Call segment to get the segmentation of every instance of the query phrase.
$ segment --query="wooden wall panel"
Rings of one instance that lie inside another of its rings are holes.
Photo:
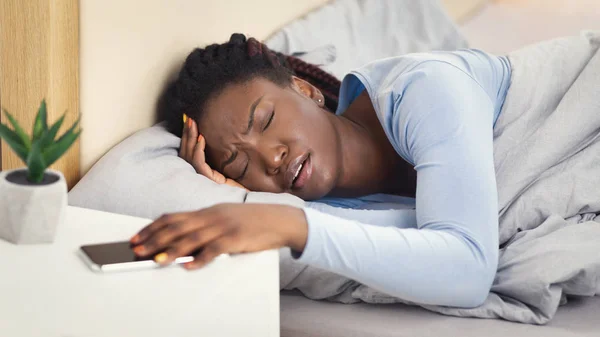
[[[48,106],[48,115],[49,123],[55,122],[66,110],[67,114],[60,135],[79,117],[79,0],[0,0],[0,105],[16,117],[23,127],[30,133],[37,110],[42,99],[46,98]],[[79,141],[51,168],[62,171],[70,188],[79,180]],[[6,170],[25,166],[6,144],[2,144],[0,167]],[[7,122],[6,117],[2,115],[1,119],[3,123]]]

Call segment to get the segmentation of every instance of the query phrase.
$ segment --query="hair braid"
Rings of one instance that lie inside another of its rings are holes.
[[[290,85],[292,74],[305,80],[321,90],[325,98],[325,106],[332,111],[336,110],[338,102],[338,95],[340,84],[339,80],[316,66],[305,62],[297,58],[272,51],[266,46],[253,38],[246,39],[243,34],[233,34],[228,42],[221,44],[212,44],[202,49],[197,47],[188,55],[176,81],[169,86],[159,101],[159,119],[167,121],[168,130],[180,137],[183,129],[182,117],[184,113],[193,118],[198,117],[207,101],[219,93],[227,86],[231,84],[243,83],[257,77],[263,77],[281,86]]]

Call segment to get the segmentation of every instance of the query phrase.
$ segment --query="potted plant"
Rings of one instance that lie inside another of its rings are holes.
[[[38,243],[51,243],[54,239],[56,229],[63,220],[67,204],[67,186],[62,173],[47,168],[62,156],[76,140],[82,131],[75,131],[79,119],[61,136],[57,139],[57,134],[64,120],[65,115],[48,128],[46,104],[43,99],[39,108],[33,127],[31,138],[26,134],[14,118],[8,112],[4,110],[5,115],[14,129],[0,123],[0,136],[26,165],[26,168],[0,172],[0,237],[13,243],[27,244]]]

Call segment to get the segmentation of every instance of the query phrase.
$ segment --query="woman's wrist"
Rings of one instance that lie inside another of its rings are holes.
[[[300,208],[289,206],[284,206],[287,208],[284,212],[284,219],[283,223],[277,224],[282,230],[285,246],[289,247],[293,250],[300,253],[303,251],[306,245],[308,236],[308,225],[306,217],[303,210]]]

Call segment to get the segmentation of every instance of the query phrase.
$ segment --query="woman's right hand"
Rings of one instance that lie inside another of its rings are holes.
[[[197,173],[206,177],[219,184],[225,184],[236,187],[242,188],[247,190],[244,186],[233,180],[225,177],[223,174],[211,168],[205,161],[205,152],[206,142],[203,136],[199,134],[196,122],[192,119],[184,115],[184,126],[182,134],[179,156],[185,160],[193,166]]]

